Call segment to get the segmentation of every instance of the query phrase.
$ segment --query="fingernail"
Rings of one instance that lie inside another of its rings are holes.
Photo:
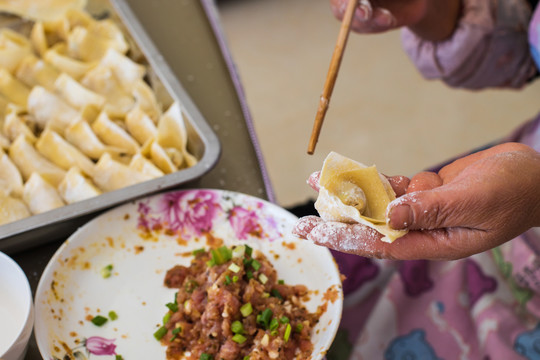
[[[395,18],[394,17],[388,10],[384,9],[380,9],[381,11],[373,20],[379,27],[384,28],[389,28],[394,26],[396,22]]]
[[[357,20],[362,21],[366,21],[370,19],[372,15],[372,9],[370,5],[362,4],[360,4],[357,9],[356,16]]]
[[[393,207],[389,210],[388,218],[388,222],[391,228],[398,230],[406,229],[413,223],[414,219],[414,215],[412,210],[410,206],[406,204],[400,204]]]

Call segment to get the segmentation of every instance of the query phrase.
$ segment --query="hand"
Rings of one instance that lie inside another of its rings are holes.
[[[298,236],[330,248],[363,256],[392,259],[419,259],[448,260],[461,258],[493,248],[511,239],[532,227],[540,225],[540,154],[524,144],[506,143],[462,158],[444,167],[438,174],[426,172],[415,175],[408,184],[405,195],[399,197],[389,205],[387,216],[391,227],[398,229],[410,229],[409,233],[390,244],[380,241],[381,235],[374,230],[359,224],[346,224],[334,222],[325,222],[316,216],[299,219],[294,231]]]
[[[419,36],[426,40],[433,41],[443,40],[453,33],[459,16],[461,5],[461,0],[360,0],[352,24],[352,30],[361,33],[378,33],[401,27],[408,27]],[[342,20],[349,0],[330,0],[332,12],[338,19]]]

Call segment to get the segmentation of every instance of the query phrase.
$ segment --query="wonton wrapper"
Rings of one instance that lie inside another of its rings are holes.
[[[24,135],[20,135],[11,145],[9,149],[9,156],[21,173],[25,181],[35,172],[40,174],[48,181],[55,186],[57,186],[63,178],[66,172],[48,160],[39,153],[30,142],[26,139]]]
[[[124,129],[109,118],[105,112],[102,112],[91,126],[96,134],[104,143],[124,150],[125,153],[132,155],[136,153],[139,149],[139,145]]]
[[[58,76],[55,82],[54,87],[57,93],[72,106],[78,109],[82,109],[86,107],[93,107],[96,109],[101,109],[106,101],[104,97],[86,88],[72,78],[64,73]]]
[[[319,181],[320,188],[318,197],[315,206],[321,217],[326,221],[336,221],[348,223],[359,223],[372,228],[385,236],[381,239],[386,242],[391,242],[407,233],[407,230],[392,230],[386,222],[386,210],[389,203],[395,199],[395,194],[388,180],[376,170],[375,166],[368,167],[331,151],[324,162]],[[363,197],[357,195],[363,192],[365,204],[360,204]],[[361,201],[350,201],[354,197]],[[356,204],[357,207],[347,204]]]
[[[13,72],[22,60],[24,58],[32,53],[32,46],[29,40],[21,34],[7,28],[0,30],[0,66],[11,72]]]
[[[80,61],[72,58],[65,54],[65,52],[67,49],[65,44],[58,44],[46,51],[44,55],[44,60],[62,72],[65,72],[73,78],[77,80],[81,78],[96,65],[93,63],[89,63]]]
[[[88,199],[99,195],[102,193],[90,180],[85,177],[77,167],[72,167],[66,174],[66,175],[58,187],[58,191],[66,203],[70,204],[76,202]]]
[[[139,153],[134,155],[129,163],[129,167],[141,173],[146,174],[152,177],[152,178],[156,178],[164,175],[164,173],[149,160],[141,154]]]
[[[23,199],[26,203],[33,214],[38,214],[61,207],[65,205],[56,188],[49,183],[38,173],[32,173],[32,174],[24,186]]]
[[[154,164],[161,170],[166,174],[174,172],[178,170],[178,166],[173,162],[163,147],[160,146],[154,139],[150,139],[141,149],[141,154],[146,157],[151,159]]]
[[[62,133],[66,127],[78,117],[78,112],[73,108],[64,102],[61,98],[40,86],[35,86],[28,97],[28,110],[35,118],[37,123],[41,128],[50,127]]]
[[[177,167],[191,167],[197,163],[197,159],[187,151],[187,140],[188,142],[187,132],[182,112],[179,103],[174,103],[162,116],[158,124],[158,129],[157,142],[164,148],[169,148],[176,149],[181,153],[184,164],[177,164]]]
[[[105,191],[111,191],[152,179],[152,177],[137,171],[113,159],[110,154],[105,153],[96,164],[95,174],[93,177],[94,182],[102,189]]]
[[[30,90],[21,82],[12,76],[9,71],[4,68],[0,68],[0,93],[6,98],[10,101],[23,108],[26,108],[27,104],[27,100],[29,96]]]
[[[87,156],[95,160],[99,159],[105,152],[119,153],[123,150],[110,147],[103,144],[94,132],[88,122],[80,117],[71,124],[71,125],[67,127],[64,134],[67,140],[72,144],[73,144]]]
[[[32,215],[23,201],[12,197],[4,195],[0,195],[0,225],[5,224],[28,217]]]
[[[31,55],[24,58],[19,65],[16,71],[16,77],[31,88],[37,85],[40,85],[49,90],[54,90],[54,84],[60,73],[57,69],[40,59],[32,55]]]
[[[141,145],[146,143],[149,139],[154,138],[157,134],[157,128],[151,118],[143,111],[139,105],[136,105],[131,111],[127,113],[125,120],[126,126],[129,132]]]
[[[123,87],[129,90],[134,83],[140,80],[145,76],[146,70],[144,66],[139,64],[112,48],[107,50],[107,51],[102,59],[101,58],[100,64],[111,69]]]
[[[86,74],[81,81],[81,84],[87,88],[103,96],[108,100],[103,109],[110,115],[116,117],[123,117],[132,109],[135,104],[135,100],[121,85],[113,70],[100,64]]]
[[[18,15],[22,17],[34,20],[54,20],[62,16],[70,9],[83,9],[86,5],[86,0],[5,0],[0,0],[0,11],[6,12]]]
[[[54,163],[65,170],[68,170],[73,167],[76,166],[81,169],[87,174],[91,176],[94,170],[94,163],[86,156],[75,147],[65,140],[57,133],[54,131],[49,129],[45,129],[36,143],[37,150],[47,158]]]
[[[18,108],[11,103],[8,107],[8,112],[4,119],[4,123],[2,129],[4,134],[12,141],[14,141],[21,134],[27,137],[28,140],[33,143],[37,140],[32,129],[28,124],[35,125],[27,121],[28,115],[19,115],[20,108]],[[23,119],[24,116],[26,119]]]
[[[0,149],[0,180],[3,181],[3,186],[5,193],[5,195],[9,195],[13,194],[17,197],[22,197],[23,191],[23,182],[22,177],[19,171],[15,165],[4,151]]]

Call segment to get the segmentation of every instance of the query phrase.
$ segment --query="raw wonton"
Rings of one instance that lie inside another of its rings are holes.
[[[66,172],[42,156],[26,138],[24,135],[20,135],[11,145],[9,149],[9,155],[11,159],[15,164],[21,173],[24,180],[28,180],[32,173],[36,172],[40,174],[53,185],[57,186],[63,178]]]
[[[111,69],[114,73],[120,83],[124,88],[128,89],[136,82],[142,79],[146,72],[145,67],[131,60],[131,59],[112,48],[107,50],[107,51],[102,59],[101,58],[100,64]]]
[[[4,151],[0,149],[0,178],[3,182],[2,186],[4,189],[5,195],[9,195],[13,194],[17,197],[21,197],[23,192],[23,184],[22,177],[19,171],[15,165]]]
[[[96,134],[104,143],[124,150],[128,154],[133,155],[138,151],[139,147],[136,141],[121,127],[110,119],[106,113],[102,112],[91,126]]]
[[[72,58],[65,54],[66,49],[66,45],[62,43],[59,43],[46,51],[44,55],[44,60],[52,65],[59,70],[68,74],[75,79],[79,79],[83,77],[86,73],[96,65],[93,63],[88,63],[77,60]]]
[[[166,174],[174,172],[178,170],[178,166],[173,162],[163,147],[160,146],[154,139],[150,139],[141,149],[141,154],[148,158],[150,158],[154,164]]]
[[[38,125],[42,128],[49,127],[62,133],[67,126],[77,118],[78,112],[73,108],[67,104],[59,97],[40,86],[35,86],[28,97],[28,110],[35,118]]]
[[[25,136],[32,143],[36,141],[36,138],[34,134],[34,124],[30,121],[28,121],[28,115],[19,115],[20,108],[18,108],[11,103],[8,107],[8,113],[4,119],[3,130],[4,134],[12,141],[13,141],[21,134]]]
[[[196,164],[197,162],[196,158],[187,151],[187,132],[180,106],[178,103],[174,103],[161,117],[158,124],[158,130],[157,141],[162,147],[166,149],[170,148],[178,150],[183,159],[181,163],[177,165],[179,168],[184,167],[190,167]]]
[[[47,158],[54,163],[65,170],[69,170],[71,167],[76,166],[84,171],[87,175],[93,175],[94,163],[75,147],[62,138],[61,136],[54,131],[49,129],[44,130],[36,144],[37,150]]]
[[[66,101],[72,106],[78,109],[82,109],[89,106],[93,107],[96,109],[101,109],[106,101],[104,97],[86,88],[72,78],[63,72],[56,80],[54,86],[56,92]]]
[[[152,178],[156,178],[164,175],[164,173],[158,168],[152,162],[139,153],[134,155],[129,163],[129,167],[141,173],[146,174],[152,177]]]
[[[140,144],[145,144],[149,139],[154,138],[157,134],[157,128],[151,118],[143,111],[139,105],[136,105],[131,111],[127,113],[125,120],[126,125],[129,132]]]
[[[30,41],[25,37],[14,31],[7,28],[0,30],[0,66],[11,72],[18,66],[22,59],[31,54],[32,48]]]
[[[49,183],[38,173],[33,173],[26,182],[24,186],[23,199],[26,203],[33,214],[37,214],[57,208],[65,205],[56,188]]]
[[[57,69],[42,60],[32,55],[31,55],[24,58],[19,65],[16,71],[16,77],[28,86],[33,87],[37,85],[40,85],[49,90],[54,90],[54,84],[60,73]]]
[[[8,223],[25,218],[31,216],[31,214],[26,205],[23,201],[6,195],[0,195],[0,225]]]
[[[348,223],[360,223],[376,230],[385,236],[381,239],[386,242],[391,242],[407,233],[407,231],[393,230],[386,224],[386,210],[389,203],[395,199],[395,194],[388,180],[376,170],[375,166],[368,167],[331,151],[324,162],[319,181],[320,188],[315,207],[323,219],[327,221],[336,221]]]
[[[113,160],[110,154],[105,153],[96,164],[95,174],[93,177],[94,182],[102,189],[105,191],[110,191],[118,189],[152,179],[152,177],[137,171],[117,161]]]
[[[32,0],[0,0],[0,11],[16,14],[22,17],[34,20],[54,20],[64,15],[68,9],[83,9],[86,4],[86,0],[38,0],[40,1]]]
[[[23,108],[26,108],[27,104],[27,100],[29,96],[30,90],[21,82],[12,76],[9,71],[4,68],[0,68],[0,93],[6,98],[10,101]]]
[[[72,167],[66,174],[66,175],[58,187],[58,191],[66,203],[70,204],[76,202],[84,200],[100,195],[101,192],[90,180],[85,177],[77,167]]]
[[[68,141],[73,144],[85,154],[92,159],[97,160],[106,152],[118,153],[122,151],[121,149],[112,148],[102,143],[92,129],[88,122],[79,117],[69,126],[65,129],[65,136]]]

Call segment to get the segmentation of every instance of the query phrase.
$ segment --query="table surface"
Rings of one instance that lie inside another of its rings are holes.
[[[222,149],[222,154],[216,166],[201,178],[190,184],[189,187],[212,188],[232,190],[266,199],[272,198],[271,190],[265,179],[252,129],[246,120],[249,116],[236,81],[236,75],[230,72],[230,62],[227,51],[219,40],[221,33],[209,19],[216,20],[215,7],[211,0],[205,1],[181,0],[129,0],[129,5],[154,43],[220,140]],[[40,277],[49,260],[64,240],[62,239],[39,247],[10,255],[25,271],[34,295]],[[32,336],[25,360],[42,360],[33,336]]]

